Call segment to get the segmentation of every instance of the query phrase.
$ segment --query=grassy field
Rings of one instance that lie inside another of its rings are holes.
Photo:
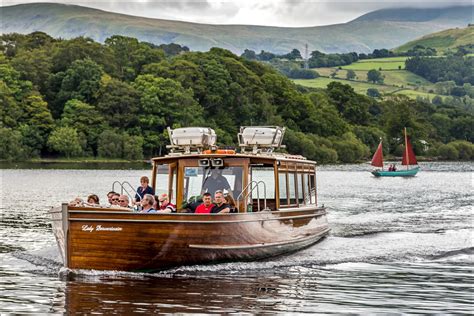
[[[404,69],[405,65],[405,61],[408,57],[394,57],[392,58],[373,59],[367,60],[362,60],[352,64],[344,66],[342,66],[342,69],[363,70],[367,71],[373,69],[380,70],[378,69],[385,70],[395,70]]]
[[[385,71],[381,70],[382,74],[384,77],[384,84],[389,85],[400,87],[415,86],[423,86],[427,87],[433,85],[429,81],[417,75],[405,70],[397,70]],[[319,68],[315,69],[321,76],[326,77],[330,77],[332,73],[336,72],[335,79],[346,79],[347,69],[342,69],[327,67],[323,68]],[[355,81],[367,81],[367,70],[354,70],[356,77]]]
[[[352,81],[341,79],[336,79],[321,77],[314,79],[298,79],[292,80],[297,84],[308,87],[317,88],[326,88],[329,83],[334,81],[339,82],[343,84],[348,84],[352,86],[356,92],[362,94],[366,94],[368,88],[374,88],[380,91],[380,92],[389,93],[396,91],[399,88],[391,86],[375,84],[363,82]]]
[[[404,89],[396,92],[393,94],[398,94],[405,95],[411,98],[415,99],[418,97],[429,98],[427,99],[432,100],[437,94],[420,91],[417,91],[408,89]],[[439,96],[444,99],[446,97],[444,96]]]
[[[469,27],[461,28],[455,28],[442,31],[426,35],[416,40],[407,43],[395,49],[396,52],[403,52],[407,51],[417,45],[421,45],[425,47],[430,47],[436,49],[438,53],[442,53],[451,50],[456,50],[460,46],[465,45],[472,44],[474,36],[474,25]]]
[[[427,97],[431,100],[436,94],[427,92],[433,89],[433,84],[427,80],[406,70],[403,70],[405,61],[408,57],[395,57],[391,58],[385,58],[359,61],[350,65],[340,67],[326,67],[313,69],[322,77],[309,80],[294,80],[294,82],[303,86],[321,88],[325,88],[331,81],[342,82],[340,83],[351,85],[357,93],[366,94],[368,88],[374,88],[385,94],[402,94],[412,98],[423,97]],[[382,68],[381,72],[384,77],[384,84],[375,84],[367,82],[367,72],[371,69],[377,69]],[[356,76],[355,80],[347,80],[346,76],[349,69],[351,69],[355,72]],[[397,69],[399,65],[403,65],[402,70]],[[335,78],[331,77],[335,72]]]

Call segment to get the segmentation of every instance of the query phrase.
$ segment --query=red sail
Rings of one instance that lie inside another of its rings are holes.
[[[406,136],[406,144],[405,149],[403,154],[402,165],[417,165],[417,162],[416,157],[411,144],[409,140],[408,136]]]
[[[377,167],[383,167],[383,157],[382,144],[382,140],[379,144],[377,149],[372,159],[371,165]]]

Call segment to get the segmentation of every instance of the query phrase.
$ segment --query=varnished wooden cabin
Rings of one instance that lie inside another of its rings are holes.
[[[85,269],[139,271],[160,270],[176,266],[231,261],[249,261],[287,253],[309,246],[327,235],[329,231],[325,208],[317,206],[316,180],[316,163],[303,157],[273,152],[280,147],[285,129],[276,127],[241,127],[239,138],[241,153],[230,150],[219,150],[214,146],[215,134],[210,128],[195,128],[170,130],[171,152],[168,156],[153,159],[152,184],[157,193],[168,193],[172,203],[177,205],[178,213],[140,213],[122,209],[99,207],[71,207],[66,204],[52,209],[53,229],[66,267],[73,269]],[[232,194],[237,201],[238,213],[202,214],[189,213],[186,209],[188,202],[203,192],[203,183],[210,180],[210,174],[216,170],[229,183],[226,194]]]

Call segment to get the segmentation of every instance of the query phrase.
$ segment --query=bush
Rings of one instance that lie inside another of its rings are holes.
[[[445,144],[441,145],[438,149],[438,154],[440,157],[440,158],[448,160],[454,160],[458,159],[459,155],[459,153],[455,146],[454,145],[450,143],[451,144]]]
[[[143,159],[143,145],[144,141],[143,137],[139,136],[129,136],[128,134],[124,134],[123,141],[123,158],[129,160],[139,160]]]
[[[355,135],[349,132],[343,135],[342,139],[333,138],[333,145],[337,152],[338,157],[340,161],[346,163],[355,162],[368,157],[369,153],[369,148],[365,145],[358,139],[355,136]]]
[[[469,160],[474,159],[474,144],[471,143],[467,141],[463,141],[459,140],[459,141],[450,142],[449,145],[453,145],[456,149],[458,152],[458,158],[462,160]]]
[[[0,159],[9,160],[7,161],[17,160],[21,160],[26,158],[25,154],[25,150],[22,145],[22,136],[20,132],[13,130],[9,128],[4,128],[0,127]]]
[[[98,156],[106,158],[121,158],[123,151],[123,136],[111,130],[106,130],[100,134],[98,140]]]
[[[368,90],[367,88],[367,92],[366,94],[371,97],[375,98],[379,98],[381,95],[378,89],[373,88],[369,88]]]
[[[80,140],[76,129],[68,127],[59,127],[53,131],[50,135],[48,139],[47,144],[50,149],[68,157],[72,157],[79,156],[83,153]]]

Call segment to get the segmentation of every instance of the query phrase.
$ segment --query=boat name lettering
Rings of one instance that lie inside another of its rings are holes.
[[[122,231],[122,227],[104,227],[100,225],[93,226],[89,225],[83,225],[82,227],[82,231],[87,231],[91,232],[96,231]]]

